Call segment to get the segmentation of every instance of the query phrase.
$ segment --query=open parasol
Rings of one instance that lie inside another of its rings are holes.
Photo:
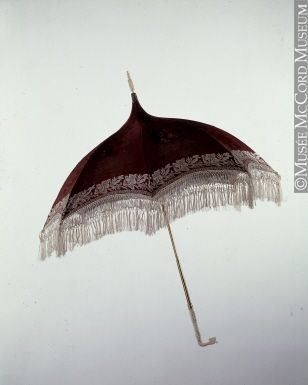
[[[158,117],[149,114],[140,106],[131,78],[127,72],[132,100],[132,106],[129,118],[121,128],[97,146],[78,163],[66,180],[53,204],[40,236],[40,254],[42,260],[55,252],[57,256],[62,256],[77,245],[81,246],[114,232],[139,230],[151,236],[161,228],[167,227],[197,340],[200,347],[217,343],[215,336],[206,342],[202,341],[194,310],[177,252],[170,224],[174,220],[196,211],[229,205],[238,209],[242,206],[254,207],[257,199],[271,201],[279,205],[281,201],[281,191],[280,176],[256,153],[240,140],[223,130],[208,124],[190,120]]]

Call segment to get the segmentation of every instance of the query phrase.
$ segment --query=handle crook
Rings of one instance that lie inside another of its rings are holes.
[[[207,342],[203,342],[197,321],[196,315],[193,308],[189,308],[189,310],[191,317],[195,333],[197,341],[199,345],[199,346],[204,347],[210,345],[212,345],[218,343],[218,342],[216,339],[216,337],[210,337]]]

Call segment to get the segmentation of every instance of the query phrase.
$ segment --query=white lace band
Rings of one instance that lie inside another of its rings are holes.
[[[248,206],[253,208],[257,199],[272,201],[279,205],[282,199],[280,177],[260,156],[253,152],[236,150],[229,153],[196,155],[180,159],[173,163],[167,165],[151,174],[133,174],[116,176],[102,182],[72,196],[67,195],[52,208],[40,236],[40,255],[42,260],[56,251],[57,256],[63,255],[77,245],[81,246],[105,235],[121,231],[130,231],[139,230],[151,235],[161,228],[166,226],[166,221],[162,209],[164,204],[169,222],[195,211],[230,205],[238,209],[242,206]]]

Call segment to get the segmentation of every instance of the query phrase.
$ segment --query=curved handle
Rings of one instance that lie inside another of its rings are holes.
[[[210,337],[207,342],[203,342],[197,321],[196,315],[193,308],[189,306],[189,310],[191,317],[195,333],[198,344],[203,347],[210,345],[212,345],[218,343],[218,342],[216,339],[216,337]]]

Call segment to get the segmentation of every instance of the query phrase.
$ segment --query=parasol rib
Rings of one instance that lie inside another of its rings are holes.
[[[198,344],[203,347],[217,343],[216,338],[217,337],[210,337],[208,341],[203,343],[202,339],[197,320],[196,315],[194,311],[192,302],[189,293],[185,279],[180,262],[176,248],[170,224],[163,204],[162,205],[162,210],[163,210],[166,221],[167,226],[175,257],[179,273],[184,291],[188,307],[191,317],[196,337]]]

